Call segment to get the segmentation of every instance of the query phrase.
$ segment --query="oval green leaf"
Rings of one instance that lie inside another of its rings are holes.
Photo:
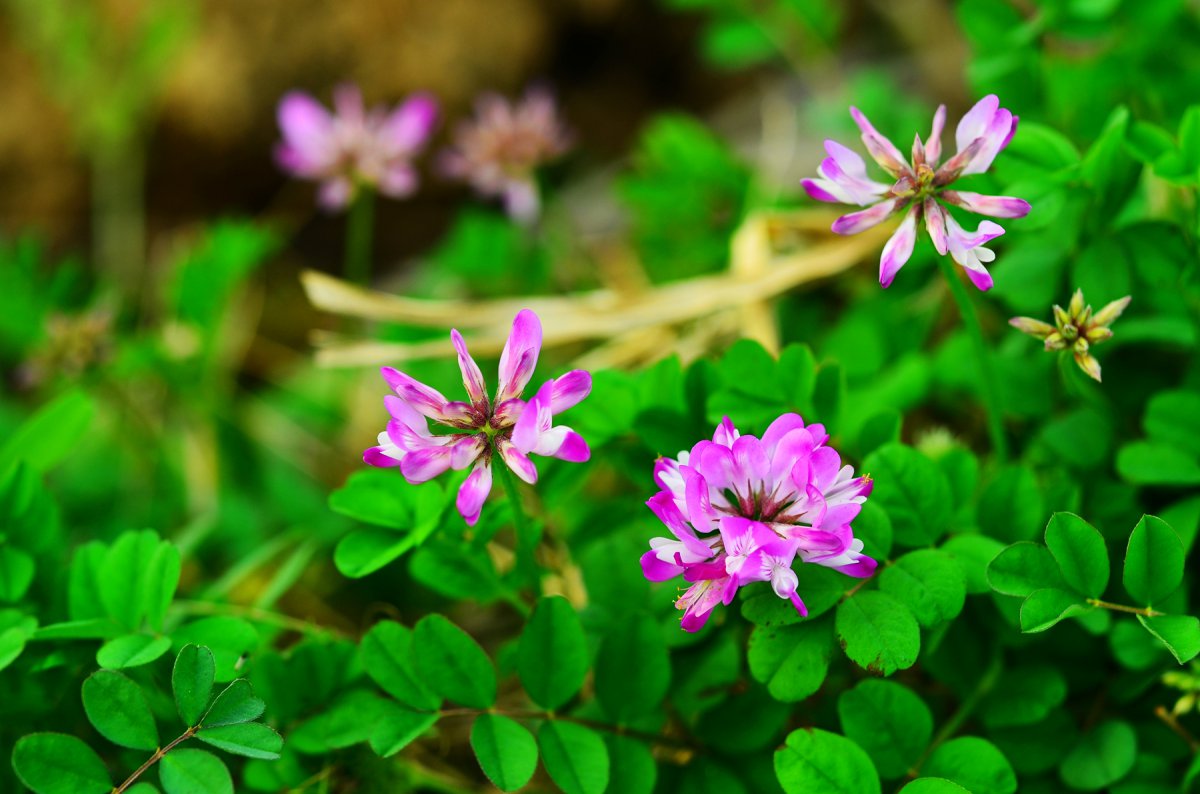
[[[213,654],[207,647],[190,644],[183,647],[177,656],[172,672],[172,685],[174,697],[180,717],[186,726],[191,727],[197,726],[207,710],[212,695],[216,669]]]
[[[1045,588],[1033,592],[1022,602],[1020,610],[1020,625],[1023,633],[1035,633],[1047,630],[1066,618],[1089,611],[1093,608],[1087,606],[1079,594],[1056,588]]]
[[[100,666],[107,669],[123,669],[145,665],[158,659],[170,649],[171,641],[169,637],[144,634],[132,634],[116,638],[105,643],[97,652],[96,659]]]
[[[610,774],[608,751],[604,741],[593,731],[579,724],[548,720],[539,729],[537,739],[545,768],[553,781],[567,794],[603,794],[608,786]]]
[[[1066,583],[1084,595],[1093,598],[1099,598],[1107,587],[1110,571],[1108,552],[1103,538],[1097,530],[1079,516],[1069,513],[1059,512],[1052,515],[1045,532],[1046,545],[1053,556]]]
[[[249,722],[202,729],[195,734],[198,739],[219,749],[231,753],[257,759],[272,760],[279,758],[283,743],[282,737],[272,728],[260,722]]]
[[[1126,590],[1139,605],[1154,605],[1173,593],[1179,586],[1183,577],[1185,555],[1181,539],[1167,523],[1156,517],[1146,515],[1138,522],[1129,538],[1123,572],[1123,582]]]
[[[378,623],[363,637],[360,648],[363,666],[370,677],[388,694],[415,710],[433,710],[441,706],[441,698],[429,691],[416,674],[413,664],[413,651],[412,632],[398,622],[385,620]]]
[[[517,669],[523,685],[533,701],[545,709],[552,710],[559,708],[574,696],[582,686],[588,667],[588,650],[581,622],[574,608],[565,598],[555,596],[540,598],[519,642],[517,660]]]
[[[595,686],[597,698],[607,714],[614,720],[624,722],[655,710],[666,694],[670,681],[670,662],[662,631],[654,620],[644,613],[636,613],[615,624],[602,641],[595,664]]]
[[[104,762],[89,746],[76,737],[57,733],[35,733],[19,738],[14,747],[12,757],[13,768],[22,783],[37,794],[109,794],[113,786]]]
[[[435,712],[416,711],[391,703],[382,702],[377,707],[380,715],[374,728],[370,733],[369,742],[373,750],[382,757],[389,757],[399,751],[418,738],[436,723],[440,715]]]
[[[875,481],[872,499],[885,509],[891,519],[895,541],[899,544],[909,546],[922,546],[934,544],[948,527],[952,516],[952,501],[950,485],[944,473],[930,459],[914,448],[895,443],[882,446],[869,455],[864,462],[863,470],[870,472]]]
[[[867,752],[881,776],[889,779],[902,777],[920,758],[929,744],[933,729],[933,718],[929,709],[919,696],[900,684],[885,680],[865,679],[853,688],[842,693],[838,700],[837,709],[844,734]]]
[[[987,579],[992,589],[1001,594],[1024,598],[1036,590],[1047,588],[1063,588],[1065,584],[1054,557],[1046,547],[1026,540],[1008,546],[995,557],[987,567]]]
[[[922,549],[904,554],[881,573],[879,589],[893,596],[910,609],[922,627],[932,628],[956,617],[964,607],[966,595],[965,579],[961,566],[941,550]]]
[[[493,664],[481,647],[468,634],[441,615],[433,614],[425,617],[416,625],[414,632],[415,668],[422,681],[439,695],[468,707],[488,708],[495,702],[497,687],[496,673]]]
[[[915,663],[920,649],[920,630],[917,620],[909,609],[890,595],[880,592],[861,592],[841,603],[836,610],[836,630],[848,657],[857,664],[871,672],[886,676],[896,671],[910,667]]]
[[[816,692],[825,680],[833,650],[833,644],[829,620],[792,625],[758,626],[751,633],[746,654],[751,675],[766,686],[772,697],[783,702],[799,702]],[[770,598],[781,601],[774,593],[769,593]],[[795,611],[790,603],[784,602],[790,610]]]
[[[973,794],[958,784],[944,778],[923,777],[913,781],[900,790],[906,794]]]
[[[774,753],[774,765],[777,778],[786,794],[881,794],[881,785],[878,774],[870,758],[864,750],[848,738],[819,729],[800,729],[789,734],[785,746]]]
[[[85,711],[89,720],[99,733],[114,744],[132,749],[154,751],[158,746],[158,733],[156,724],[145,695],[140,686],[122,674],[107,670],[100,670],[88,677],[82,685],[82,698]]]
[[[226,766],[219,758],[205,751],[196,749],[176,749],[164,756],[159,763],[160,780],[166,794],[234,794],[232,779]]]
[[[500,715],[482,714],[475,721],[470,732],[470,743],[482,770],[490,781],[503,792],[514,791],[526,785],[532,777],[536,769],[538,756],[537,744],[530,732],[513,720]]]
[[[1200,618],[1188,615],[1165,615],[1148,617],[1143,615],[1138,615],[1138,620],[1144,628],[1167,648],[1180,664],[1184,664],[1200,654]]]
[[[211,707],[202,719],[201,725],[205,728],[212,728],[228,725],[250,722],[261,716],[265,709],[265,703],[253,694],[252,687],[247,679],[238,679],[230,684],[217,696]]]
[[[1137,758],[1137,736],[1129,724],[1119,721],[1106,721],[1083,736],[1062,762],[1059,770],[1062,780],[1072,788],[1085,791],[1094,791],[1103,789],[1122,779],[1132,770]]]
[[[1014,794],[1017,790],[1017,777],[1009,761],[995,745],[981,738],[968,736],[949,740],[936,749],[922,768],[922,772],[932,777],[941,777],[959,784],[974,794]]]

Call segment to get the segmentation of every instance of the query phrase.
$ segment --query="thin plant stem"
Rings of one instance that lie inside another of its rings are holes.
[[[492,467],[503,487],[511,509],[516,537],[517,568],[537,581],[534,554],[540,539],[540,534],[524,508],[514,477],[502,460],[495,460]]]
[[[984,339],[979,317],[968,291],[956,272],[950,259],[940,255],[937,260],[960,312],[962,319],[972,343],[974,355],[983,376],[983,387],[988,430],[994,455],[1002,463],[1008,456],[1008,448],[999,405],[999,385],[991,356]]]
[[[365,186],[360,186],[347,218],[346,246],[344,268],[346,278],[355,284],[366,285],[370,282],[371,271],[374,215],[374,191]]]
[[[160,748],[136,770],[121,784],[112,790],[112,794],[123,794],[151,767],[178,745],[194,736],[197,728],[193,726],[164,747]]]
[[[1165,614],[1147,607],[1141,608],[1112,603],[1093,598],[1090,598],[1086,600],[1089,605],[1105,609],[1139,615],[1149,617],[1161,616]]]
[[[94,255],[97,266],[109,275],[115,284],[128,290],[132,305],[139,305],[144,281],[145,239],[146,225],[144,201],[144,160],[138,143],[101,141],[95,144],[91,152],[92,199]]]
[[[190,600],[175,600],[172,605],[173,611],[187,615],[237,616],[249,621],[311,636],[333,635],[340,637],[348,636],[345,632],[334,627],[315,624],[284,614],[257,607],[235,604]]]

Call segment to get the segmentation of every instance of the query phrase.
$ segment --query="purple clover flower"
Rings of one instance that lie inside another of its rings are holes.
[[[581,402],[591,390],[591,374],[578,369],[544,383],[528,403],[519,398],[532,376],[542,344],[542,329],[536,313],[526,308],[517,314],[499,362],[499,381],[494,400],[488,399],[485,379],[457,330],[450,332],[470,402],[449,401],[436,390],[391,367],[381,368],[383,378],[396,393],[383,398],[392,419],[378,437],[378,445],[364,451],[364,462],[377,467],[398,467],[406,480],[414,485],[427,481],[450,469],[461,470],[471,466],[472,471],[458,491],[456,506],[468,525],[476,524],[493,483],[492,462],[494,453],[520,478],[531,485],[537,481],[538,471],[528,455],[550,456],[573,462],[588,461],[591,451],[583,438],[569,427],[554,424],[555,416]],[[431,434],[428,423],[430,419],[455,431],[447,434]]]
[[[829,437],[821,424],[806,425],[798,414],[783,414],[770,425],[761,439],[739,433],[727,416],[717,428],[711,441],[703,440],[674,459],[659,458],[653,475],[661,490],[646,503],[674,537],[653,539],[641,560],[644,576],[651,581],[665,581],[681,575],[693,585],[675,603],[683,611],[682,628],[695,632],[703,626],[717,603],[729,604],[740,585],[768,580],[778,597],[789,599],[802,616],[808,613],[797,591],[798,578],[792,567],[796,557],[861,578],[872,576],[878,563],[862,553],[864,542],[855,538],[850,525],[874,485],[867,476],[855,477],[852,466],[842,466],[839,454],[825,444]]]
[[[343,84],[334,90],[334,113],[330,112],[310,95],[297,91],[287,93],[279,103],[277,114],[283,139],[276,147],[276,159],[281,168],[294,177],[319,182],[318,202],[325,209],[334,211],[347,207],[363,185],[392,198],[406,197],[416,190],[418,178],[412,161],[429,139],[438,116],[437,100],[425,93],[413,95],[390,112],[383,105],[365,109],[361,93],[355,85]]]
[[[985,172],[1010,141],[1017,128],[1018,117],[1000,106],[997,96],[989,94],[964,115],[956,129],[957,153],[940,166],[941,137],[946,115],[944,104],[936,111],[929,139],[923,143],[917,134],[909,163],[891,141],[879,133],[856,107],[849,110],[861,130],[863,143],[875,161],[895,180],[891,185],[869,179],[864,160],[856,153],[832,140],[824,142],[828,157],[818,166],[819,177],[801,181],[808,194],[819,201],[861,205],[868,208],[836,219],[831,229],[837,234],[854,234],[876,225],[896,213],[906,211],[903,221],[884,247],[880,264],[880,284],[886,288],[911,256],[917,235],[917,224],[922,218],[938,254],[949,254],[965,271],[977,288],[987,291],[994,283],[984,264],[996,257],[984,244],[1005,232],[1002,227],[991,221],[983,221],[974,232],[963,229],[937,199],[974,213],[1000,218],[1021,218],[1031,210],[1028,202],[1018,198],[986,195],[945,189],[961,176]]]
[[[544,89],[530,89],[519,103],[510,103],[500,96],[489,92],[478,99],[475,119],[460,124],[456,127],[453,147],[443,152],[440,166],[447,176],[467,182],[484,196],[502,198],[508,216],[521,223],[532,223],[540,214],[540,199],[535,178],[535,168],[560,156],[570,148],[571,138],[559,116],[553,96]]]

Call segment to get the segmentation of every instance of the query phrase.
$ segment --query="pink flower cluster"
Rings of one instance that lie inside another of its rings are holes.
[[[434,389],[393,368],[382,367],[383,377],[396,394],[383,398],[392,419],[378,437],[378,445],[364,451],[364,462],[377,467],[398,467],[407,481],[413,484],[427,481],[451,469],[473,468],[458,492],[456,506],[468,525],[476,524],[493,483],[492,464],[494,454],[520,478],[531,485],[537,481],[538,471],[528,455],[552,456],[575,463],[589,460],[590,450],[583,438],[569,427],[554,424],[554,417],[582,401],[591,392],[591,374],[579,369],[545,382],[528,403],[519,398],[532,377],[542,344],[542,329],[537,314],[527,309],[518,312],[500,358],[498,384],[494,399],[489,400],[485,379],[457,330],[450,332],[470,402],[450,401]],[[437,435],[429,431],[429,419],[454,431]]]
[[[870,477],[855,477],[852,466],[843,466],[837,452],[825,444],[829,437],[821,424],[806,425],[798,414],[783,414],[768,427],[762,438],[740,434],[727,417],[717,428],[711,441],[703,440],[674,459],[658,459],[653,477],[661,490],[646,503],[673,535],[669,538],[654,538],[641,560],[644,576],[653,581],[665,581],[680,576],[692,584],[675,605],[684,612],[681,626],[691,632],[702,628],[717,603],[729,604],[739,587],[752,582],[767,581],[779,597],[789,599],[801,614],[808,614],[797,590],[798,578],[793,568],[794,560],[831,567],[853,577],[868,578],[876,569],[876,561],[862,553],[864,542],[855,538],[850,525],[873,487]]]
[[[945,105],[938,107],[929,138],[924,142],[916,135],[909,162],[889,139],[879,133],[856,107],[849,110],[860,129],[863,142],[871,156],[894,180],[891,184],[874,181],[868,176],[864,160],[855,152],[830,139],[824,143],[828,157],[818,166],[819,177],[801,181],[809,195],[821,201],[869,207],[837,218],[831,230],[839,234],[853,234],[879,224],[896,213],[905,212],[904,219],[885,246],[880,261],[880,284],[886,288],[914,251],[918,222],[922,219],[938,254],[950,254],[980,290],[988,290],[994,282],[984,265],[996,257],[984,244],[1005,232],[1002,227],[991,221],[983,221],[975,232],[964,230],[939,200],[977,214],[1001,218],[1021,218],[1030,211],[1029,203],[1021,199],[945,189],[962,176],[985,172],[1013,138],[1019,118],[1000,106],[995,94],[982,98],[960,121],[956,130],[957,153],[941,164],[941,138],[946,116]]]
[[[412,194],[419,183],[413,161],[431,135],[439,113],[436,101],[427,94],[415,95],[391,111],[381,105],[366,111],[359,88],[349,84],[339,86],[334,93],[334,114],[330,112],[312,97],[302,92],[289,92],[278,106],[278,122],[284,138],[276,147],[276,159],[282,168],[295,177],[320,182],[318,201],[327,210],[341,210],[353,201],[358,190],[365,185],[389,197],[398,198]]]
[[[335,88],[333,113],[307,94],[295,91],[284,96],[278,107],[278,120],[283,139],[276,147],[276,158],[281,167],[294,177],[320,182],[318,203],[327,210],[341,210],[350,204],[361,187],[368,187],[394,199],[411,195],[419,184],[413,162],[430,138],[439,113],[436,101],[427,94],[417,94],[390,111],[382,106],[366,110],[359,89],[351,84]],[[457,126],[453,146],[441,153],[440,166],[446,176],[469,183],[482,195],[502,199],[509,216],[522,223],[533,222],[541,211],[535,175],[536,168],[566,152],[571,143],[552,96],[545,90],[530,90],[520,102],[510,103],[496,94],[484,94],[477,103],[477,116]]]

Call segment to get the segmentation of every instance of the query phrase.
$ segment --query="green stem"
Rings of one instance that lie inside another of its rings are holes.
[[[146,231],[144,199],[144,162],[139,142],[116,142],[100,141],[94,145],[91,154],[93,233],[93,250],[97,267],[108,274],[114,284],[129,291],[128,295],[137,305],[144,282],[145,236]]]
[[[977,312],[970,296],[948,257],[938,256],[937,260],[960,312],[972,344],[974,355],[983,375],[983,387],[988,429],[994,454],[1001,463],[1007,458],[1008,450],[998,401],[1000,396],[999,385]]]
[[[369,187],[361,186],[348,214],[344,274],[349,281],[364,286],[369,282],[371,271],[374,213],[374,193]]]
[[[537,581],[534,553],[540,540],[540,533],[529,517],[522,504],[519,491],[514,477],[502,460],[496,459],[492,467],[497,474],[505,491],[511,509],[516,535],[517,570]]]
[[[1161,616],[1166,614],[1152,609],[1148,607],[1140,608],[1107,602],[1093,598],[1088,598],[1087,603],[1092,606],[1105,609],[1149,617]]]
[[[121,784],[112,790],[112,794],[122,794],[134,784],[140,776],[178,745],[191,738],[198,728],[192,727],[167,745],[159,749]]]

